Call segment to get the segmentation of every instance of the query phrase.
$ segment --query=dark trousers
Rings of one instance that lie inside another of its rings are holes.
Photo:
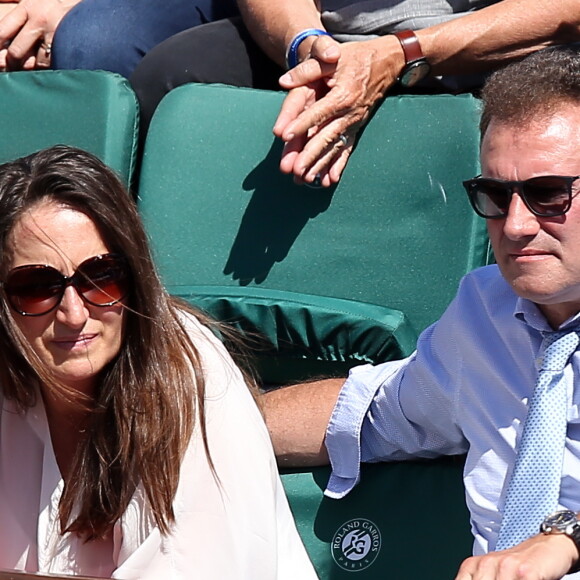
[[[181,32],[158,45],[143,59],[130,79],[140,101],[142,131],[146,131],[152,116],[160,100],[172,89],[187,83],[221,83],[236,86],[276,90],[280,88],[278,84],[278,77],[285,71],[266,56],[250,36],[241,19],[240,17],[221,20]]]

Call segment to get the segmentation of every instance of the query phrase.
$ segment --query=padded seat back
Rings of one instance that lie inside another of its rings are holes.
[[[489,261],[485,224],[470,208],[460,181],[478,174],[477,100],[469,96],[407,96],[387,98],[363,132],[339,185],[327,190],[298,186],[278,169],[282,145],[270,133],[284,96],[280,93],[204,85],[186,85],[169,93],[155,113],[146,141],[139,185],[139,204],[167,289],[244,330],[264,332],[267,339],[264,351],[274,363],[260,359],[263,381],[303,380],[318,372],[343,376],[350,365],[402,357],[414,348],[416,333],[437,319],[454,295],[461,275]],[[418,463],[365,465],[358,488],[339,502],[322,496],[328,477],[327,467],[282,473],[282,479],[303,540],[322,580],[347,577],[355,570],[359,579],[445,580],[454,576],[461,560],[469,555],[472,542],[462,486],[462,461],[449,459]],[[300,357],[300,365],[286,354]],[[444,533],[435,523],[444,521]]]
[[[0,92],[2,103],[0,110],[0,125],[2,129],[2,138],[0,144],[0,164],[56,144],[63,144],[77,147],[93,153],[117,172],[126,184],[130,183],[134,174],[137,151],[137,128],[138,111],[136,98],[127,81],[118,75],[102,71],[36,71],[28,72],[1,73],[0,78]]]
[[[354,571],[358,580],[447,580],[454,578],[463,559],[471,555],[473,539],[470,533],[468,512],[465,504],[462,478],[463,460],[459,456],[434,460],[361,465],[361,483],[345,498],[336,500],[321,496],[329,477],[329,469],[323,467],[298,471],[286,471],[282,473],[282,480],[302,538],[321,579],[352,579]]]
[[[455,293],[461,275],[488,262],[488,245],[484,222],[471,211],[460,181],[478,174],[477,100],[470,96],[404,96],[387,98],[364,130],[339,185],[327,190],[294,185],[291,177],[278,172],[282,144],[272,136],[271,129],[284,97],[282,93],[206,85],[187,85],[170,92],[157,109],[146,140],[139,186],[140,208],[150,234],[159,268],[170,291],[178,295],[195,285],[246,287],[250,286],[361,301],[386,306],[403,312],[417,332],[438,318]]]

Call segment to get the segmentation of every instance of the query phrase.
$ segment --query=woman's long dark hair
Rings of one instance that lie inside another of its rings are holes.
[[[66,482],[60,506],[61,529],[78,533],[88,540],[104,537],[125,511],[138,483],[143,485],[157,524],[165,534],[174,518],[172,503],[177,488],[181,460],[196,421],[200,426],[208,455],[204,418],[204,382],[198,354],[180,322],[179,307],[166,293],[154,268],[146,236],[133,199],[115,174],[93,155],[67,146],[55,146],[0,167],[0,280],[4,280],[10,263],[10,234],[16,222],[39,202],[48,201],[83,212],[92,219],[111,251],[126,256],[133,284],[126,305],[124,338],[119,354],[101,373],[86,438],[79,446],[71,470],[75,475]],[[72,398],[75,394],[48,374],[14,322],[14,314],[3,298],[0,302],[0,387],[5,397],[15,402],[23,412],[35,403],[41,385],[57,396]]]

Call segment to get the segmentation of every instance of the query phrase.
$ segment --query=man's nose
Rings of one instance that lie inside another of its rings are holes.
[[[540,225],[537,216],[533,214],[525,204],[523,200],[518,193],[514,192],[510,202],[507,215],[505,219],[503,230],[506,237],[516,240],[521,238],[536,235],[540,228]]]

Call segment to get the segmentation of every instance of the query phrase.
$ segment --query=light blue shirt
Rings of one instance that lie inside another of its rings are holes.
[[[475,555],[494,549],[498,534],[506,489],[515,459],[515,450],[526,417],[528,400],[535,385],[543,343],[543,332],[552,330],[536,304],[516,296],[495,266],[488,266],[470,273],[463,279],[456,297],[440,320],[422,333],[415,353],[405,360],[386,363],[375,367],[367,365],[353,369],[340,394],[328,427],[326,442],[333,469],[326,492],[329,497],[343,497],[354,487],[359,477],[359,463],[467,453],[464,475],[467,505],[470,511]],[[576,351],[565,370],[568,393],[567,409],[568,427],[562,474],[560,507],[580,512],[580,390],[573,387],[580,378],[580,351]],[[563,323],[560,330],[580,326],[580,314]]]

